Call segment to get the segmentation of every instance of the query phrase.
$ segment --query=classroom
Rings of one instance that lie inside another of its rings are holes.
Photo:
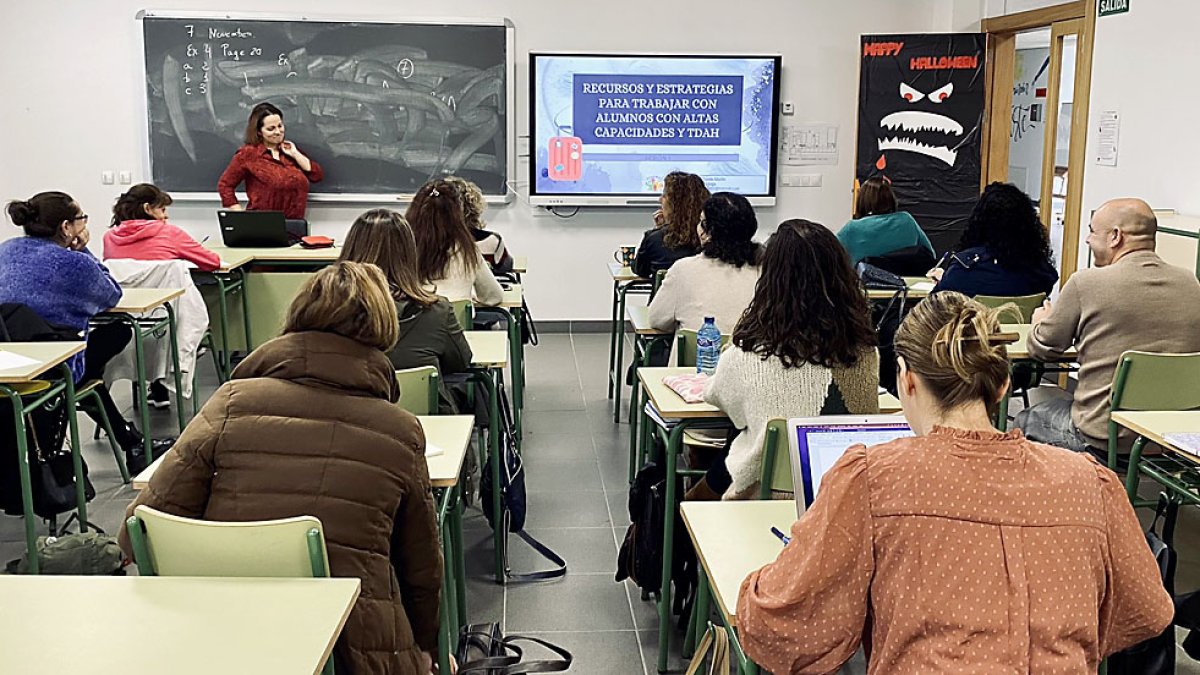
[[[1069,672],[1123,674],[1200,673],[1200,293],[1200,198],[1189,66],[1200,63],[1200,6],[1184,0],[885,0],[550,4],[533,0],[466,0],[443,6],[371,1],[11,1],[0,5],[7,103],[0,112],[0,439],[0,673],[517,674]]]

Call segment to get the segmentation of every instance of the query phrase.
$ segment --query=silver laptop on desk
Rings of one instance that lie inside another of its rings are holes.
[[[898,438],[914,435],[903,416],[889,415],[837,415],[789,419],[787,428],[794,490],[798,516],[802,514],[814,500],[822,479],[849,447],[860,443],[869,446],[881,444]]]

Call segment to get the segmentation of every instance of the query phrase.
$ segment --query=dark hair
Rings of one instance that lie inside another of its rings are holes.
[[[903,358],[909,370],[919,376],[928,387],[943,411],[978,401],[982,402],[992,411],[1008,385],[1010,369],[1005,343],[993,341],[993,336],[1000,331],[1000,315],[1015,308],[1012,304],[990,309],[958,292],[944,291],[932,295],[915,306],[908,314],[895,335],[894,344],[897,356]]]
[[[272,115],[279,115],[282,121],[282,112],[276,107],[268,102],[262,102],[254,106],[250,114],[245,131],[243,140],[246,145],[254,145],[261,142],[261,136],[260,132],[266,117]]]
[[[379,267],[387,278],[393,297],[400,299],[407,298],[423,306],[429,306],[437,302],[437,296],[423,288],[417,273],[417,254],[415,240],[410,224],[400,214],[390,210],[381,208],[367,211],[357,218],[345,239],[339,260],[370,263]]]
[[[968,220],[967,226],[957,246],[957,251],[982,245],[1006,268],[1017,269],[1034,267],[1044,260],[1053,264],[1053,255],[1045,229],[1038,217],[1028,195],[1018,188],[1010,184],[995,182],[987,186],[977,202]]]
[[[63,192],[50,191],[36,194],[27,201],[14,200],[7,203],[7,212],[13,223],[22,228],[27,236],[45,239],[52,239],[58,235],[62,222],[76,218],[79,208],[71,196]]]
[[[776,355],[787,369],[809,363],[830,367],[855,365],[866,350],[876,344],[875,330],[871,323],[869,306],[848,255],[834,234],[824,226],[806,220],[792,219],[783,222],[767,242],[762,257],[760,276],[756,284],[754,297],[733,331],[731,342],[742,350],[760,355],[763,360]]]
[[[124,221],[143,219],[149,216],[146,207],[159,208],[171,205],[174,201],[169,194],[153,185],[145,182],[134,186],[118,197],[113,209],[113,216],[111,225],[115,227]]]
[[[761,247],[752,240],[757,228],[757,219],[754,211],[749,202],[744,196],[730,192],[717,192],[705,201],[702,211],[703,215],[702,226],[710,238],[702,247],[702,252],[705,256],[719,260],[739,268],[746,264],[757,265]]]
[[[893,213],[897,211],[897,202],[889,181],[881,177],[872,177],[864,182],[858,189],[853,217],[857,219],[872,215]]]
[[[449,181],[437,180],[426,183],[417,192],[405,213],[405,218],[412,227],[419,257],[417,267],[421,281],[425,283],[445,278],[448,265],[457,257],[473,272],[478,264],[477,248],[472,234],[466,225],[460,200],[456,189]]]
[[[666,222],[665,245],[672,249],[690,248],[697,249],[700,243],[696,228],[703,206],[710,194],[702,178],[694,174],[678,171],[672,171],[665,177],[663,193],[663,215]]]

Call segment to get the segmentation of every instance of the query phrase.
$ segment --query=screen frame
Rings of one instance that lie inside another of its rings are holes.
[[[528,192],[530,204],[534,206],[659,206],[658,196],[639,193],[577,194],[537,193],[537,172],[535,143],[537,138],[537,76],[537,60],[541,57],[556,57],[704,59],[770,59],[774,61],[775,71],[773,94],[768,191],[765,195],[745,195],[751,204],[757,206],[774,206],[777,198],[779,165],[780,101],[782,74],[782,55],[778,53],[734,53],[624,52],[530,51],[528,55],[529,94],[528,123],[529,153],[528,158]]]
[[[846,427],[850,428],[873,427],[905,427],[912,433],[911,424],[902,415],[831,415],[822,417],[794,418],[788,420],[787,430],[793,478],[793,488],[799,517],[813,502],[818,485],[813,485],[811,461],[806,444],[801,448],[799,436],[799,430],[803,428],[829,428]]]

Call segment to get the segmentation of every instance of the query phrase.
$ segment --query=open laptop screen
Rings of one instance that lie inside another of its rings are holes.
[[[869,446],[885,443],[898,438],[913,435],[908,425],[902,418],[888,416],[881,420],[878,415],[840,418],[835,417],[807,420],[792,420],[789,424],[792,434],[792,461],[794,482],[799,513],[812,503],[825,473],[837,462],[848,448],[859,443]]]

